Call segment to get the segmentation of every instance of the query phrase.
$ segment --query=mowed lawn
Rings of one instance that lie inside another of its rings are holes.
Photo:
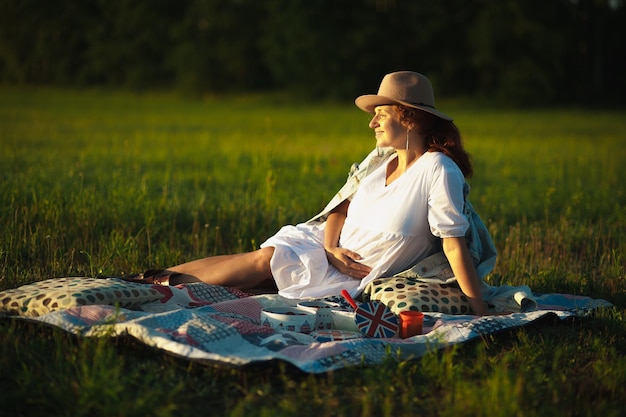
[[[0,409],[3,415],[131,415],[404,416],[415,415],[458,416],[619,416],[626,391],[625,325],[626,287],[626,112],[578,109],[502,109],[476,106],[467,101],[441,100],[438,107],[455,117],[476,168],[470,198],[492,232],[500,257],[489,282],[493,284],[528,285],[536,291],[587,295],[612,301],[617,307],[574,321],[541,323],[406,362],[396,361],[391,351],[389,362],[376,367],[349,369],[322,375],[305,375],[285,365],[273,363],[235,369],[187,362],[147,348],[129,339],[85,339],[36,325],[0,319]],[[315,104],[292,101],[277,95],[255,95],[188,100],[164,93],[131,94],[118,92],[3,88],[0,92],[0,290],[52,277],[130,274],[149,268],[164,267],[208,255],[239,252],[255,248],[284,224],[305,221],[318,211],[344,181],[351,163],[359,161],[375,146],[368,116],[350,103]]]

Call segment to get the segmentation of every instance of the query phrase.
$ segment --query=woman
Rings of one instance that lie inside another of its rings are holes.
[[[290,298],[304,298],[337,295],[344,288],[356,296],[375,278],[393,275],[442,250],[461,289],[468,299],[474,314],[483,315],[486,311],[480,288],[481,284],[465,241],[469,223],[463,212],[465,201],[465,178],[473,174],[468,154],[463,149],[459,133],[451,118],[435,109],[431,84],[425,76],[414,72],[402,71],[384,76],[377,94],[358,97],[355,102],[358,107],[373,115],[369,127],[373,129],[376,140],[376,148],[353,173],[346,184],[322,212],[306,223],[284,227],[253,252],[204,258],[154,273],[141,275],[134,281],[167,285],[200,280],[206,283],[248,289],[258,287],[268,280],[275,282],[280,295]]]

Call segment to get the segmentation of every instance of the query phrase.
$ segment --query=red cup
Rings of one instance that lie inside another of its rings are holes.
[[[414,311],[401,311],[400,314],[400,338],[406,338],[422,334],[423,320],[424,316],[422,312]]]

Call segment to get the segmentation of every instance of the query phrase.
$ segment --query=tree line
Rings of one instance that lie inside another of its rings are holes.
[[[434,82],[438,95],[477,96],[517,105],[540,105],[553,103],[624,104],[626,64],[626,8],[623,0],[175,0],[0,0],[0,82],[6,84],[31,84],[79,87],[100,86],[141,90],[168,88],[191,94],[284,90],[309,98],[347,98],[375,89],[384,73],[409,68],[426,74]]]

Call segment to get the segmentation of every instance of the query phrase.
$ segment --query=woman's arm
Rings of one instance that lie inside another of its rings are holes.
[[[349,200],[344,200],[341,204],[331,211],[326,220],[324,246],[329,263],[331,264],[341,272],[355,279],[363,279],[371,270],[371,268],[356,261],[361,259],[360,255],[348,249],[339,247],[339,241],[341,233],[347,214],[349,204]]]
[[[485,315],[487,312],[486,306],[483,300],[479,281],[468,250],[466,244],[464,237],[454,237],[452,238],[443,238],[443,250],[449,262],[453,272],[462,291],[468,298],[474,314],[479,315]]]
[[[341,204],[331,211],[326,221],[325,232],[324,246],[326,250],[338,247],[340,235],[347,215],[348,207],[350,203],[349,200],[344,200]]]

